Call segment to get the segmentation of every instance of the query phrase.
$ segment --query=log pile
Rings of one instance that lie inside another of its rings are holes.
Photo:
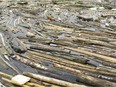
[[[116,16],[115,11],[111,10],[115,8],[115,6],[107,2],[99,3],[101,2],[96,2],[92,0],[88,1],[87,0],[83,1],[69,0],[50,0],[46,2],[41,1],[37,0],[33,1],[28,0],[22,1],[24,0],[20,0],[8,1],[10,0],[3,1],[1,0],[0,5],[0,53],[0,85],[7,87],[48,87],[107,87],[116,87],[116,31],[116,27],[114,26],[116,22]],[[21,74],[32,79],[26,83],[22,85],[15,83],[12,79],[15,75],[19,75]],[[89,20],[89,19],[95,17],[95,19]],[[102,5],[104,9],[100,9]],[[89,15],[89,18],[84,17]]]

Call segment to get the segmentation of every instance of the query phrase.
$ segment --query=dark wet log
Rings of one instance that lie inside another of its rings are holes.
[[[51,54],[51,55],[61,58],[65,59],[79,63],[83,64],[87,64],[88,59],[87,59],[83,57],[78,56],[74,57],[75,56],[68,54],[70,55],[66,54],[61,53],[63,54],[53,53],[55,54]]]
[[[66,53],[70,53],[66,51],[59,47],[54,47],[47,45],[40,44],[36,44],[36,45],[33,44],[29,46],[31,47],[29,48],[34,49],[47,51],[51,52],[49,51],[54,52],[60,52],[63,53],[61,52]]]

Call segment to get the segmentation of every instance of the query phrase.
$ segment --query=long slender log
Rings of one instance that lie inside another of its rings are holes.
[[[48,39],[43,37],[33,38],[35,37],[31,38],[26,38],[31,42],[36,42],[46,44],[46,43],[50,43],[51,41],[51,39]]]
[[[75,39],[79,37],[83,38],[87,38],[95,40],[99,40],[107,42],[115,41],[115,39],[104,36],[103,38],[103,36],[93,35],[83,33],[79,32],[81,33],[73,33],[72,36],[73,34],[76,38]]]
[[[30,72],[27,72],[23,73],[23,74],[34,78],[40,80],[51,83],[63,86],[74,87],[87,87],[87,86],[76,84],[64,81],[56,79],[49,77],[37,74],[29,73]]]
[[[109,56],[115,58],[116,57],[115,54],[112,54],[112,50],[114,52],[116,51],[113,49],[101,46],[98,46],[94,45],[92,46],[83,46],[83,48],[84,48],[91,51],[92,52],[94,52],[101,55]],[[106,49],[106,50],[105,51],[105,49]]]
[[[77,56],[79,57],[75,57],[71,55],[65,54],[61,54],[55,53],[51,55],[58,57],[72,61],[83,64],[87,64],[88,59],[87,59],[83,57]]]
[[[64,39],[60,40],[59,39],[51,42],[49,43],[54,44],[60,45],[67,46],[75,47],[79,45],[73,43],[73,42],[62,40]]]
[[[56,47],[54,47],[46,45],[40,44],[33,45],[35,44],[33,44],[29,47],[32,49],[42,50],[46,51],[59,52],[63,53],[61,52],[66,53],[70,53],[60,48]]]
[[[92,56],[94,56],[105,61],[111,62],[112,63],[116,63],[116,59],[111,57],[109,57],[102,55],[94,53],[80,49],[81,48],[74,48],[68,47],[64,47],[64,48],[75,51],[85,54]]]
[[[111,34],[116,35],[116,32],[108,31],[109,30],[104,30],[104,32]]]

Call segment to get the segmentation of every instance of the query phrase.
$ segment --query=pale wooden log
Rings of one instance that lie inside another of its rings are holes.
[[[37,74],[29,73],[30,72],[26,72],[23,74],[34,78],[40,80],[51,83],[63,86],[70,87],[86,87],[88,86],[80,85],[76,84],[64,81],[56,79],[49,77]]]
[[[1,72],[0,73],[1,76],[9,78],[9,79],[3,78],[4,81],[18,85],[20,84],[17,84],[17,83],[10,80],[8,80],[12,78],[14,76]],[[25,86],[29,87],[28,86],[41,87],[45,87],[43,86],[42,86],[36,83],[28,82],[24,85],[22,86],[27,87]]]
[[[49,25],[43,25],[43,28],[46,29],[50,30],[54,30],[57,31],[55,30],[60,31],[65,31],[71,33],[75,30],[71,28],[60,27],[62,26],[53,25],[47,26]]]
[[[8,78],[12,78],[14,76],[1,72],[0,71],[0,75]]]

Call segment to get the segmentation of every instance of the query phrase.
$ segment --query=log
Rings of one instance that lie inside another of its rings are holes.
[[[65,31],[69,33],[72,33],[74,30],[75,29],[62,27],[61,26],[53,25],[47,26],[49,25],[43,25],[43,29],[53,30],[57,31],[55,30],[60,31]]]
[[[26,58],[23,58],[18,55],[15,55],[17,56],[13,58],[24,63],[31,66],[42,69],[46,70],[48,68],[39,63],[34,62],[36,61],[29,60],[29,59],[25,57]]]
[[[34,44],[36,45],[32,44],[31,46],[30,44],[30,49],[35,49],[40,50],[47,51],[51,52],[49,51],[53,52],[57,52],[66,53],[70,53],[66,51],[59,47],[54,47],[46,45],[40,44]]]
[[[87,87],[87,86],[76,84],[64,81],[56,79],[49,77],[38,74],[28,73],[30,72],[24,72],[23,74],[33,78],[47,82],[59,85],[63,86],[74,87]]]
[[[82,41],[80,42],[85,42],[85,43],[97,45],[109,47],[115,49],[115,46],[109,43],[101,41],[88,39],[77,37],[76,40],[72,40],[75,42]]]
[[[90,39],[103,41],[107,42],[111,43],[109,42],[115,41],[115,39],[108,37],[104,36],[100,36],[91,34],[87,34],[79,32],[80,33],[72,33],[74,34],[71,34],[75,36],[75,40],[79,37],[83,38],[87,38]],[[72,38],[72,40],[73,40],[73,39]]]
[[[74,48],[68,47],[64,47],[64,48],[75,51],[88,55],[96,57],[105,61],[111,62],[112,63],[116,63],[116,59],[111,57],[109,57],[102,55],[94,53],[87,51],[81,49],[83,48]]]
[[[8,78],[12,78],[14,76],[1,72],[0,71],[0,75]]]

